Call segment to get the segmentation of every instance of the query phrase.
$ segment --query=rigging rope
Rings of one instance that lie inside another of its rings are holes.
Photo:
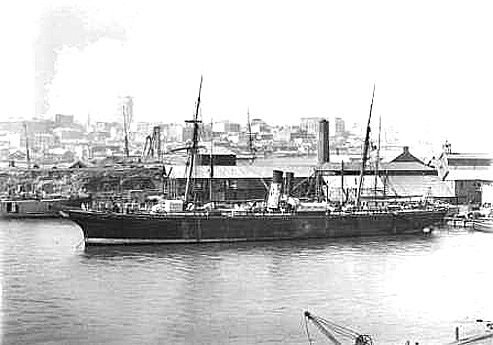
[[[348,338],[354,340],[356,345],[372,345],[373,343],[371,337],[367,335],[363,335],[348,327],[342,326],[334,322],[312,314],[307,311],[304,313],[305,317],[305,321],[307,324],[307,319],[310,319],[325,336],[335,344],[337,345],[342,344],[335,338],[334,334]],[[307,335],[308,333],[308,325],[307,328]]]

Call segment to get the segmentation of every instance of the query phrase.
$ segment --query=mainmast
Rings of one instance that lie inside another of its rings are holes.
[[[253,139],[251,125],[249,110],[248,108],[247,113],[247,122],[248,136],[249,150],[252,158],[251,159],[252,164],[255,158],[255,154],[253,144]]]
[[[193,170],[196,157],[198,149],[198,133],[200,120],[198,120],[198,115],[200,106],[201,88],[202,88],[203,76],[201,76],[198,98],[196,104],[196,108],[193,120],[187,120],[184,122],[193,124],[193,129],[192,144],[189,150],[189,162],[187,179],[185,193],[185,204],[187,204],[189,200],[189,196],[191,188]]]
[[[374,197],[376,197],[377,191],[377,185],[379,173],[380,154],[381,136],[381,116],[379,116],[379,125],[377,153],[376,157],[375,168],[375,174],[374,189],[375,189],[374,193]]]
[[[26,154],[26,159],[27,167],[29,170],[30,166],[30,155],[28,134],[27,125],[25,121],[23,124],[23,125],[25,133],[26,141],[25,140]]]
[[[368,158],[369,140],[371,128],[370,129],[370,124],[372,112],[373,102],[374,101],[375,85],[374,85],[371,104],[370,109],[367,126],[363,152],[362,158],[362,162],[360,174],[358,190],[357,189],[356,207],[359,208],[360,204],[361,191],[363,186],[363,180],[365,171],[366,163]]]
[[[213,194],[213,186],[212,186],[214,175],[214,161],[213,150],[214,146],[213,139],[213,120],[211,117],[211,126],[210,155],[210,162],[209,160],[210,168],[210,172],[209,191],[209,202],[213,201],[212,200]]]

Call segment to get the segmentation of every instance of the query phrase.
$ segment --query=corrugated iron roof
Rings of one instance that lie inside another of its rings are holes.
[[[377,190],[382,191],[385,187],[387,196],[421,196],[444,197],[453,197],[454,193],[453,189],[449,181],[442,181],[436,176],[390,176],[384,179],[380,178],[377,179]],[[342,182],[340,176],[324,176],[324,180],[330,189],[340,189]],[[344,188],[355,189],[358,187],[358,178],[354,176],[344,176]],[[363,184],[363,189],[373,190],[375,181],[374,178],[365,178]]]
[[[448,153],[446,158],[455,159],[492,159],[493,161],[493,153]]]
[[[493,181],[493,167],[482,169],[450,169],[446,179],[451,181],[460,180],[476,180],[489,181]]]
[[[455,195],[452,187],[447,181],[443,181],[437,176],[389,176],[387,182],[390,188],[395,194],[400,196],[415,195],[420,195],[436,197],[454,197]]]
[[[434,171],[435,169],[417,161],[409,162],[404,162],[394,161],[396,162],[384,163],[379,163],[379,170],[382,171],[386,170],[393,171]],[[321,170],[328,170],[341,171],[341,162],[329,162],[319,166],[318,169]],[[355,162],[344,162],[344,170],[349,171],[353,170],[358,171],[361,169],[361,163]],[[373,169],[373,164],[368,164],[366,169],[369,170]]]
[[[271,178],[273,175],[273,170],[281,170],[285,172],[293,172],[295,177],[308,177],[313,173],[314,169],[310,167],[284,166],[278,169],[272,167],[256,166],[214,166],[214,178]],[[210,166],[197,166],[194,170],[194,178],[210,178]],[[170,177],[175,178],[186,178],[186,166],[174,166]]]

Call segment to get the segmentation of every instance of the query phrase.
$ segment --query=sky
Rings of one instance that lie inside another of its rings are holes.
[[[486,1],[285,1],[218,1],[145,1],[140,0],[34,1],[21,0],[0,5],[0,27],[6,49],[1,61],[3,103],[0,118],[17,118],[37,116],[53,117],[56,113],[73,114],[81,121],[86,121],[88,113],[93,120],[109,120],[118,118],[118,98],[129,95],[134,98],[134,121],[181,122],[192,117],[201,74],[204,78],[202,94],[202,117],[246,123],[247,112],[272,124],[297,124],[301,117],[318,116],[332,118],[336,116],[364,125],[368,116],[373,86],[375,90],[373,117],[382,116],[382,127],[396,129],[404,143],[426,140],[438,145],[448,139],[458,151],[492,152],[490,141],[493,112],[493,5]]]

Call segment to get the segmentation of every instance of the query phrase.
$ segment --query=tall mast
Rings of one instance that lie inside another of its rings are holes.
[[[200,120],[198,120],[198,115],[200,107],[201,87],[202,89],[203,76],[201,76],[199,90],[198,98],[196,104],[196,108],[193,120],[187,120],[184,122],[193,124],[193,128],[192,145],[189,150],[189,157],[190,163],[188,167],[189,171],[188,171],[186,187],[185,192],[185,205],[189,200],[189,196],[191,187],[193,170],[198,148],[198,132]]]
[[[213,120],[211,117],[211,131],[210,150],[210,172],[209,191],[209,202],[213,201],[212,200],[213,192],[213,186],[212,186],[214,174],[214,168],[213,149],[214,145],[213,144]]]
[[[127,127],[127,116],[125,110],[125,105],[123,105],[122,108],[123,121],[124,129],[124,152],[127,159],[129,156],[128,138]]]
[[[379,125],[377,153],[376,157],[375,168],[375,177],[374,186],[375,190],[374,197],[376,197],[377,191],[377,185],[379,173],[380,154],[381,136],[381,116],[379,116]]]
[[[249,145],[249,149],[252,159],[251,158],[251,163],[253,163],[253,158],[254,160],[255,156],[253,145],[253,140],[251,126],[249,110],[248,108],[247,113],[247,123],[248,135]]]
[[[30,156],[29,143],[28,134],[27,125],[25,121],[23,124],[26,139],[25,143],[26,151],[26,157],[27,167],[29,170],[30,166]]]
[[[370,109],[367,126],[363,152],[362,158],[362,162],[360,174],[358,190],[357,189],[356,207],[358,207],[359,209],[360,204],[361,190],[362,190],[364,174],[365,172],[365,167],[366,165],[369,146],[369,140],[371,128],[370,129],[370,124],[372,112],[373,103],[374,99],[375,87],[375,83],[374,85],[371,104]]]

